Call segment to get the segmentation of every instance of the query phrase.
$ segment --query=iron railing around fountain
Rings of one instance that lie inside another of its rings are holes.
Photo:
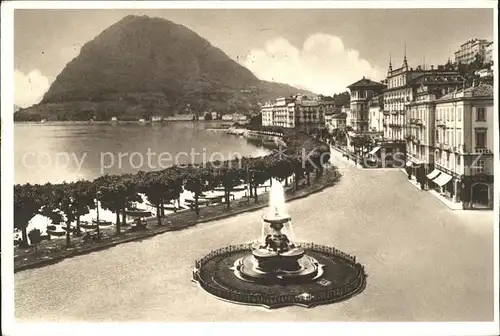
[[[273,296],[257,293],[242,292],[235,290],[226,290],[215,286],[205,281],[199,271],[205,263],[213,258],[230,252],[245,251],[251,249],[252,242],[244,244],[232,245],[211,251],[208,255],[194,262],[196,268],[193,272],[193,280],[197,282],[205,291],[220,298],[230,301],[261,305],[269,307],[273,307],[285,304],[300,304],[307,305],[308,299],[302,296],[289,294]],[[355,294],[356,290],[363,287],[366,277],[364,267],[360,264],[356,263],[356,257],[343,252],[333,247],[312,243],[298,243],[297,245],[307,249],[328,253],[341,258],[351,263],[356,268],[357,272],[356,278],[348,284],[330,290],[313,293],[315,297],[314,302],[336,302]]]

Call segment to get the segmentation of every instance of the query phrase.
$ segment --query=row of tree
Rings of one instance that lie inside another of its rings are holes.
[[[257,187],[272,178],[282,181],[293,175],[295,176],[295,189],[299,188],[299,180],[304,177],[309,185],[311,173],[316,172],[319,177],[323,172],[324,166],[329,160],[329,147],[322,145],[317,146],[319,142],[306,143],[299,138],[286,138],[287,147],[267,156],[255,158],[240,158],[235,160],[183,167],[175,166],[159,171],[119,175],[104,175],[93,181],[80,181],[69,183],[36,185],[28,184],[14,186],[14,227],[21,231],[23,244],[28,244],[27,226],[31,219],[39,214],[49,217],[55,222],[66,221],[67,242],[70,246],[71,223],[76,222],[75,234],[80,235],[80,218],[96,207],[98,201],[102,208],[116,214],[116,231],[118,235],[121,231],[121,225],[126,219],[126,210],[142,200],[139,194],[144,194],[150,204],[156,207],[158,225],[165,214],[164,205],[179,199],[184,190],[192,192],[194,196],[193,209],[199,217],[199,201],[204,192],[220,187],[224,189],[224,201],[229,209],[231,192],[234,187],[247,182],[250,186],[250,196],[258,203]]]

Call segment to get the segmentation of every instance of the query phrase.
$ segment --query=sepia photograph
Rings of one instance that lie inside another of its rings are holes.
[[[6,335],[47,335],[131,333],[232,333],[253,335],[264,332],[293,334],[498,335],[498,299],[499,181],[493,177],[499,172],[498,21],[496,1],[375,2],[371,1],[254,1],[92,2],[8,1],[2,4],[2,163],[2,333]],[[241,322],[245,324],[191,324],[200,322]]]

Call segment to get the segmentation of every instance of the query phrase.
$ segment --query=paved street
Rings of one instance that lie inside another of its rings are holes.
[[[334,157],[344,176],[339,184],[320,193],[288,204],[298,239],[333,246],[355,256],[365,265],[368,276],[366,289],[359,295],[345,302],[309,309],[295,307],[269,311],[261,308],[232,305],[213,298],[205,293],[190,281],[194,261],[210,251],[228,244],[250,241],[259,236],[262,212],[250,213],[213,223],[208,223],[182,231],[169,233],[68,260],[44,268],[20,272],[15,275],[15,291],[16,317],[22,320],[41,321],[227,321],[487,321],[493,319],[493,212],[474,212],[452,211],[429,193],[420,191],[406,181],[406,176],[397,169],[363,170],[346,164],[340,158]]]

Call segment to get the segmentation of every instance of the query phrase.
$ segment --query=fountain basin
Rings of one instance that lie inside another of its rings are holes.
[[[306,255],[304,249],[294,249],[285,254],[276,254],[272,252],[264,250],[254,250],[253,253],[237,260],[234,265],[235,271],[235,275],[241,279],[246,281],[264,284],[273,284],[300,283],[310,281],[321,274],[320,264],[313,258]]]
[[[309,278],[300,276],[310,268],[303,264],[304,268],[300,271],[282,273],[275,276],[282,276],[275,280],[265,281],[268,276],[253,268],[253,244],[244,244],[227,246],[213,251],[196,261],[192,281],[196,283],[209,294],[224,301],[240,304],[261,306],[269,309],[294,305],[310,308],[319,305],[328,304],[346,300],[362,291],[366,284],[366,275],[363,266],[356,262],[356,258],[334,248],[311,243],[300,243],[301,248],[305,251],[304,257],[317,268],[317,275]],[[244,277],[249,272],[241,273],[241,266],[244,270],[247,263],[251,264],[245,269],[254,271],[250,280]],[[315,260],[319,265],[314,265]],[[292,276],[291,281],[287,276]],[[296,281],[301,279],[305,281]]]

